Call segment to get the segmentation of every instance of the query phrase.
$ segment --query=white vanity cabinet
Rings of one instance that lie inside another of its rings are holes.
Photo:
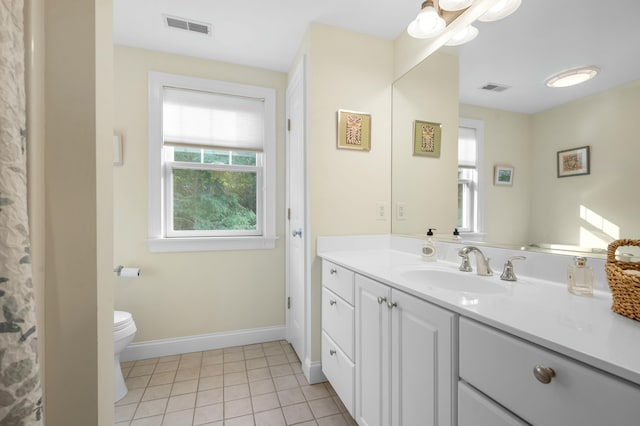
[[[432,304],[365,277],[355,274],[355,316],[356,338],[355,350],[356,384],[356,421],[361,425],[375,426],[452,425],[455,419],[454,406],[454,384],[457,379],[454,375],[455,345],[456,315]]]
[[[323,372],[331,384],[350,414],[354,417],[354,402],[355,396],[354,383],[355,379],[354,348],[355,338],[354,315],[354,272],[327,261],[323,261],[322,268],[322,326],[321,359]]]
[[[513,417],[507,415],[507,410],[531,424],[538,426],[580,426],[593,425],[638,426],[640,422],[640,387],[626,382],[574,360],[469,319],[461,318],[459,322],[459,373],[461,379],[506,409],[501,413],[497,405],[484,401],[468,392],[459,394],[460,426],[487,426],[519,424]],[[464,422],[469,415],[462,410],[482,412],[477,418],[491,418],[492,413],[507,419],[504,423],[495,422],[483,423],[478,421]],[[462,381],[459,389],[464,389]]]

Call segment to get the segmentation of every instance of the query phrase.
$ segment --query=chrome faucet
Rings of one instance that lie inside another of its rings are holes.
[[[468,255],[473,252],[476,258],[476,264],[477,274],[483,276],[490,276],[494,274],[489,263],[490,259],[486,258],[480,249],[476,247],[472,246],[465,246],[458,251],[458,256],[462,257],[462,263],[459,268],[459,270],[467,272],[471,272],[472,270],[469,263]]]
[[[505,263],[502,275],[499,277],[503,280],[508,281],[517,281],[517,278],[514,272],[513,267],[512,261],[517,260],[524,260],[527,258],[523,256],[515,256],[509,258]]]

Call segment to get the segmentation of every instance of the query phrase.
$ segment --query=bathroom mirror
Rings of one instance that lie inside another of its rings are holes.
[[[640,62],[629,56],[628,47],[640,44],[640,27],[633,22],[640,13],[640,7],[633,0],[624,0],[614,9],[603,10],[598,1],[554,0],[525,1],[515,14],[502,21],[474,24],[481,30],[477,39],[457,48],[446,48],[429,57],[395,82],[393,92],[392,195],[392,232],[399,234],[424,234],[427,228],[436,228],[439,236],[451,235],[458,222],[458,116],[470,119],[471,126],[479,123],[485,134],[478,153],[481,233],[461,237],[492,244],[550,249],[590,250],[598,254],[612,240],[623,238],[640,239],[640,199],[635,188],[640,179],[640,145],[634,120],[640,105]],[[442,123],[440,157],[413,156],[414,120]],[[602,66],[599,76],[581,85],[559,89],[546,88],[544,80],[556,72],[579,65]],[[565,177],[559,171],[559,152],[589,146],[589,172]],[[589,28],[600,40],[583,40],[578,32],[566,27],[573,22],[591,22],[594,16],[602,29]],[[496,166],[511,168],[512,174],[507,185],[496,184]],[[505,92],[480,90],[487,83],[510,86]],[[542,58],[528,57],[537,50],[537,43],[543,43]],[[533,93],[526,92],[523,81],[535,81]],[[614,64],[614,56],[625,49],[621,64]],[[488,75],[489,65],[495,62],[500,67]],[[553,43],[541,38],[559,34]]]

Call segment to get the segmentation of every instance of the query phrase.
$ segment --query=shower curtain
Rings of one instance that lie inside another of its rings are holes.
[[[34,286],[33,288],[27,209],[27,181],[26,160],[23,20],[23,0],[0,0],[0,305],[1,309],[0,318],[0,425],[42,425],[42,403],[38,361]]]

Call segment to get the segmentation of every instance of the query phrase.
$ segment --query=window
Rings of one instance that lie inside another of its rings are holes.
[[[480,233],[482,228],[481,211],[482,194],[480,188],[482,142],[483,138],[483,122],[476,120],[460,119],[458,142],[458,218],[457,225],[460,232]]]
[[[192,251],[273,248],[275,244],[275,91],[271,89],[153,72],[149,76],[149,246],[151,251]]]

